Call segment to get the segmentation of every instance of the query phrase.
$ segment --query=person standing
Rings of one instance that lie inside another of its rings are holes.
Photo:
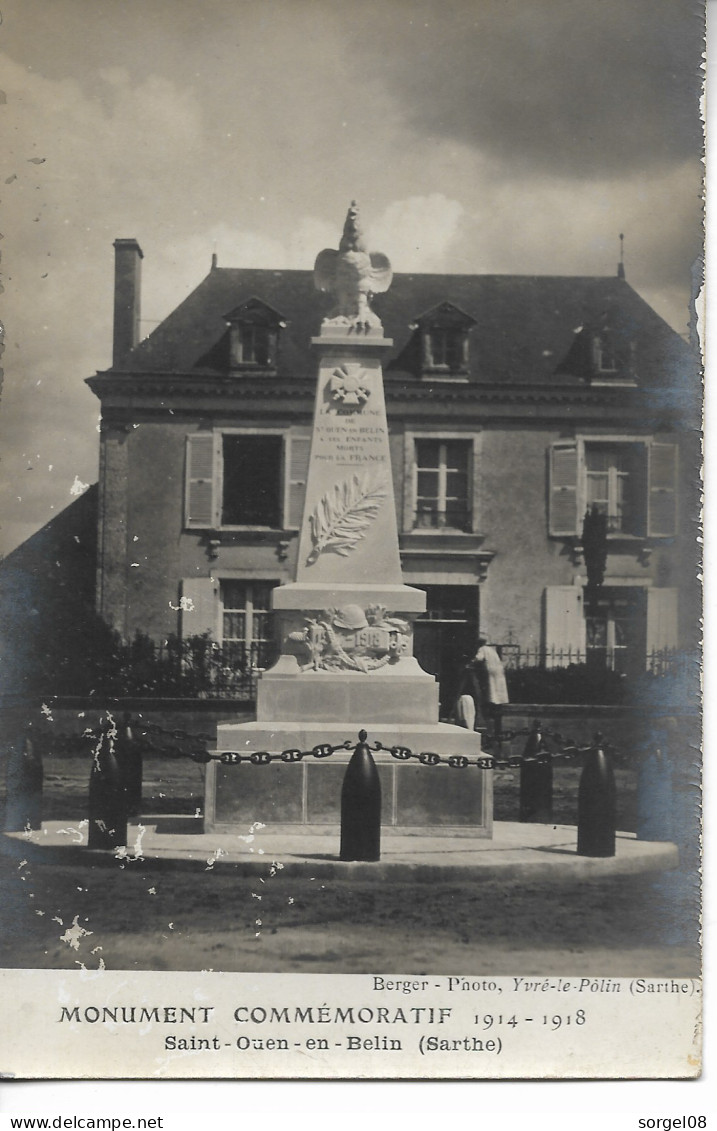
[[[488,644],[486,637],[479,637],[477,650],[474,661],[478,671],[478,676],[481,688],[485,714],[497,724],[500,717],[500,707],[509,701],[506,681],[502,662],[495,648]]]
[[[482,704],[483,696],[475,661],[471,659],[463,668],[460,674],[455,702],[454,715],[457,724],[471,731],[484,729],[485,723],[482,713]]]

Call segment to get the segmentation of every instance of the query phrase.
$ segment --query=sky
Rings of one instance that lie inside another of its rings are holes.
[[[65,507],[97,477],[99,404],[83,380],[111,364],[113,239],[135,237],[143,248],[142,335],[148,334],[208,273],[213,252],[225,267],[311,268],[319,249],[337,246],[348,204],[357,198],[371,247],[389,255],[395,271],[588,275],[614,275],[623,231],[627,280],[680,333],[686,333],[701,249],[700,7],[688,0],[233,0],[4,0],[0,30],[2,243],[0,314],[5,328],[4,384],[0,406],[0,553],[7,553]]]

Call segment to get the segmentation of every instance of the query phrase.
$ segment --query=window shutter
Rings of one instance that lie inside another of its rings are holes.
[[[558,442],[552,445],[550,452],[549,521],[549,534],[557,536],[574,535],[578,533],[578,451],[576,443]]]
[[[545,589],[545,630],[546,666],[550,668],[567,666],[568,664],[585,662],[585,626],[582,588],[577,586],[552,586]]]
[[[290,437],[288,459],[287,492],[285,511],[285,528],[296,529],[300,528],[302,521],[310,454],[311,440],[309,436],[300,436],[295,434]]]
[[[668,537],[676,534],[676,497],[677,445],[669,443],[652,443],[649,448],[648,495],[648,535],[658,537]]]
[[[186,464],[185,517],[185,526],[190,529],[203,529],[212,528],[217,525],[215,511],[217,493],[215,487],[215,442],[213,433],[195,433],[187,436]]]
[[[678,599],[678,590],[674,588],[649,588],[647,592],[647,639],[646,644],[648,669],[652,654],[668,649],[676,649],[678,642],[677,621]]]
[[[218,602],[218,582],[209,577],[182,578],[181,585],[180,614],[180,635],[184,638],[208,633],[212,639],[216,639],[219,615]]]

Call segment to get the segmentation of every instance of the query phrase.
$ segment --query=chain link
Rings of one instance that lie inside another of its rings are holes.
[[[491,755],[483,755],[473,760],[464,755],[451,755],[445,757],[433,752],[424,752],[416,753],[404,746],[387,747],[377,740],[371,745],[374,750],[390,753],[398,761],[417,760],[421,765],[433,766],[441,764],[447,765],[451,768],[462,769],[473,767],[483,770],[518,768],[525,764],[532,763],[546,764],[557,759],[573,759],[576,755],[590,751],[595,746],[589,746],[582,748],[575,747],[553,752],[542,750],[533,755],[512,755],[506,758],[502,758]]]
[[[481,745],[490,752],[473,759],[463,755],[443,755],[430,751],[415,752],[403,745],[386,746],[376,739],[368,745],[375,751],[389,753],[395,760],[403,762],[414,761],[427,767],[445,765],[453,769],[475,768],[482,770],[520,769],[524,764],[537,763],[545,764],[562,759],[568,761],[587,753],[598,745],[616,754],[612,744],[597,740],[590,745],[580,745],[560,732],[534,726],[504,731],[491,736],[480,734]],[[225,765],[247,764],[266,765],[273,762],[296,763],[308,758],[325,759],[337,752],[352,750],[354,740],[346,739],[340,744],[323,743],[306,750],[291,748],[279,752],[255,751],[250,753],[233,750],[208,750],[206,746],[215,744],[216,735],[204,732],[188,732],[181,729],[167,729],[156,723],[143,723],[130,720],[117,725],[117,738],[127,726],[132,730],[134,740],[147,752],[187,757],[199,765],[215,761]],[[90,748],[90,744],[99,740],[107,728],[102,726],[76,734],[52,733],[52,748],[65,753]],[[500,757],[502,744],[538,734],[542,749],[534,753]],[[543,747],[544,740],[556,744],[561,749],[549,751]],[[177,749],[177,744],[191,743],[194,749]],[[492,753],[497,747],[499,756]]]
[[[236,765],[243,762],[258,765],[264,765],[277,761],[288,763],[299,762],[308,756],[320,759],[326,758],[338,751],[349,751],[354,744],[349,738],[340,744],[320,744],[308,750],[301,750],[292,748],[279,752],[260,751],[249,753],[242,753],[238,751],[218,751],[214,753],[204,751],[200,760],[207,761],[215,760],[225,765]],[[191,755],[195,760],[199,760],[195,755]]]
[[[446,756],[430,751],[415,752],[405,746],[386,746],[378,740],[368,744],[373,751],[389,753],[396,761],[407,762],[413,760],[424,766],[446,765],[454,769],[466,769],[472,767],[482,770],[518,769],[523,765],[533,763],[546,764],[559,759],[572,760],[578,755],[588,753],[595,746],[574,747],[552,752],[542,750],[533,755],[511,755],[507,759],[485,754],[473,759],[463,755],[452,755]],[[225,765],[237,765],[243,763],[262,765],[277,761],[296,762],[308,757],[325,758],[340,750],[345,751],[352,749],[353,741],[348,739],[338,745],[323,744],[304,751],[292,748],[279,752],[262,751],[247,753],[231,750],[211,752],[207,751],[190,755],[194,760],[206,762],[215,760]]]

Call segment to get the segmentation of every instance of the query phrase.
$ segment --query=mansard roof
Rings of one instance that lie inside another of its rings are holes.
[[[475,321],[470,330],[468,380],[478,383],[557,384],[584,384],[589,378],[579,364],[572,365],[576,335],[607,320],[616,333],[630,343],[637,385],[671,385],[687,369],[694,371],[694,358],[688,346],[622,278],[606,277],[407,274],[396,273],[389,291],[374,298],[373,305],[383,322],[385,335],[395,343],[383,365],[387,378],[420,379],[415,362],[417,321],[441,304],[451,303]],[[204,280],[150,335],[133,349],[122,364],[121,372],[189,374],[216,373],[222,350],[216,348],[228,331],[226,314],[253,298],[280,312],[287,324],[280,335],[276,374],[286,377],[309,377],[315,373],[315,359],[309,339],[316,334],[332,300],[314,289],[312,271],[213,268]]]

